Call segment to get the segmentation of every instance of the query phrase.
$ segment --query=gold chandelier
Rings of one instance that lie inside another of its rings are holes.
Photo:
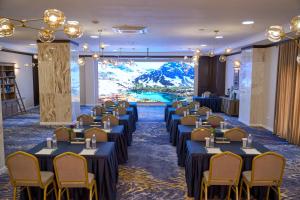
[[[83,33],[82,27],[80,26],[79,22],[75,21],[67,21],[66,23],[66,18],[63,12],[59,10],[55,9],[48,9],[44,11],[43,18],[31,19],[16,19],[5,17],[0,17],[0,37],[9,37],[13,35],[16,27],[20,27],[25,28],[36,30],[38,31],[38,39],[42,42],[52,42],[55,38],[55,33],[59,31],[63,31],[67,36],[67,37],[72,39],[82,37]],[[46,29],[45,27],[39,28],[29,25],[29,22],[35,21],[42,21],[47,25]],[[63,26],[62,30],[58,29]]]
[[[287,35],[284,31],[283,27],[278,25],[274,25],[269,27],[266,32],[266,35],[269,41],[270,40],[272,42],[278,42],[284,39],[284,38],[288,38],[294,40],[299,48],[300,48],[300,44],[299,44],[298,40],[300,36],[300,15],[293,17],[290,22],[290,28],[291,32],[295,33],[296,37],[291,37]],[[300,53],[297,57],[297,63],[299,63],[300,65]]]

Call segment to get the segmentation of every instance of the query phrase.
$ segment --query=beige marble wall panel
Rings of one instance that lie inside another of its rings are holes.
[[[53,42],[54,43],[38,43],[39,67],[39,81],[40,99],[40,103],[41,123],[47,123],[54,122],[55,125],[61,122],[72,122],[72,111],[71,90],[71,86],[70,53],[71,51],[69,42],[61,43],[62,42],[57,43]]]

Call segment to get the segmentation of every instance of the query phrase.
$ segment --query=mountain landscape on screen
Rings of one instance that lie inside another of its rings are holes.
[[[99,95],[100,99],[106,99],[109,97],[118,98],[124,98],[132,101],[143,102],[167,102],[172,101],[175,99],[184,99],[189,98],[193,95],[194,77],[194,67],[188,63],[176,62],[136,62],[135,66],[129,66],[125,64],[116,66],[110,65],[104,68],[99,67],[98,78],[99,76]]]

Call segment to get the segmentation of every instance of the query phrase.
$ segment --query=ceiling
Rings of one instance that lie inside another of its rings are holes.
[[[102,41],[109,45],[104,52],[117,52],[121,47],[123,52],[145,52],[148,47],[151,53],[172,54],[192,54],[191,49],[199,47],[205,51],[214,48],[220,51],[227,47],[237,48],[258,42],[265,39],[264,32],[269,25],[287,25],[292,17],[300,14],[300,0],[228,0],[224,1],[216,0],[102,0],[90,0],[86,1],[80,0],[21,0],[0,0],[0,15],[15,18],[31,18],[42,17],[44,9],[55,8],[64,12],[68,20],[77,20],[83,25],[84,31],[84,36],[74,41],[82,45],[85,42],[89,43],[91,49],[97,51],[99,40],[90,38],[91,35],[97,35],[97,29],[103,29],[103,34]],[[0,38],[0,44],[6,48],[30,52],[36,52],[36,47],[28,45],[37,41],[37,32],[21,28],[17,28],[14,35],[9,38]],[[139,25],[143,25],[148,27],[148,33],[139,35],[118,34],[113,32],[112,27],[120,24]],[[225,37],[222,39],[214,39],[214,30],[220,30],[220,34]],[[241,22],[245,20],[255,20],[255,25],[242,25]],[[55,35],[57,39],[67,39],[62,32]],[[100,24],[93,24],[92,20],[98,20]],[[207,47],[200,47],[205,44]]]

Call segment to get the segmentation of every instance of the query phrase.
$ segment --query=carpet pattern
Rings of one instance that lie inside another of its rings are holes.
[[[117,195],[118,199],[131,200],[188,200],[194,199],[186,196],[186,188],[184,168],[178,167],[177,162],[176,149],[169,143],[168,136],[163,119],[164,109],[162,106],[138,106],[139,120],[137,124],[137,129],[133,135],[133,144],[128,148],[129,158],[127,163],[119,166],[119,181],[117,187],[118,193]],[[299,187],[300,185],[300,147],[287,143],[286,141],[275,136],[271,132],[261,128],[251,128],[238,122],[236,118],[224,116],[230,124],[241,127],[253,134],[255,140],[260,142],[270,149],[284,155],[287,159],[287,163],[282,187],[283,199],[299,199],[300,195]],[[5,151],[6,155],[17,150],[31,149],[34,145],[42,141],[47,137],[51,136],[55,127],[43,126],[39,126],[39,115],[38,110],[33,110],[29,113],[24,115],[15,116],[4,120],[4,131]],[[12,191],[7,174],[5,173],[0,176],[0,199],[12,199]],[[89,113],[90,107],[85,106],[81,108],[82,113]]]

